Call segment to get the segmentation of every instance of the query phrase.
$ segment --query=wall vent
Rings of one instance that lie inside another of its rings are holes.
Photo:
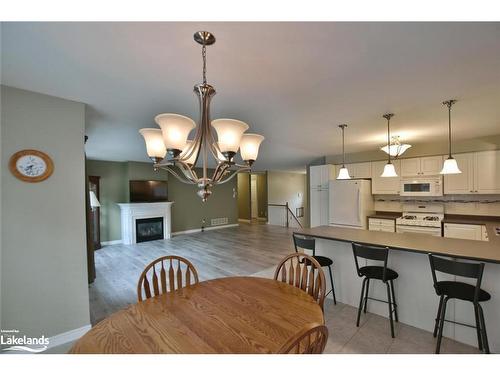
[[[228,224],[228,218],[226,217],[222,217],[224,218],[217,218],[211,219],[211,226],[215,226]]]

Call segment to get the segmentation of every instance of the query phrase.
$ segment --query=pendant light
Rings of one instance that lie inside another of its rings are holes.
[[[337,177],[337,180],[342,180],[351,179],[348,170],[345,166],[345,140],[344,133],[345,129],[347,126],[347,124],[342,124],[338,127],[341,128],[342,134],[342,155],[343,159],[342,166]]]
[[[382,172],[381,177],[397,177],[397,172],[396,174],[395,168],[391,161],[391,154],[387,152],[388,156],[388,161],[386,165],[384,167],[383,174]],[[387,119],[387,147],[390,148],[390,119],[395,115],[392,113],[388,113],[383,115],[384,118]]]
[[[452,157],[451,150],[451,109],[452,105],[457,101],[452,99],[443,102],[442,104],[447,106],[448,108],[449,125],[448,129],[449,133],[449,151],[448,158],[444,162],[443,167],[440,174],[458,174],[462,173],[457,164],[456,160]]]

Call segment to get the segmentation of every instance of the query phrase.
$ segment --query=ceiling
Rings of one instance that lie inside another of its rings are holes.
[[[208,80],[218,91],[212,102],[212,118],[228,117],[248,122],[252,131],[266,136],[255,169],[291,170],[302,167],[315,158],[340,153],[341,140],[337,124],[346,123],[346,152],[360,152],[380,147],[386,139],[386,124],[381,114],[390,110],[396,114],[392,121],[393,133],[401,135],[403,141],[414,144],[447,139],[447,111],[440,103],[449,97],[460,100],[453,108],[454,140],[500,134],[500,23],[186,23],[163,22],[159,23],[2,23],[2,84],[88,103],[87,134],[89,138],[86,148],[87,155],[93,159],[147,161],[144,143],[137,131],[141,128],[154,126],[153,118],[157,113],[170,112],[183,114],[198,120],[198,104],[192,90],[194,84],[201,81],[201,50],[191,37],[196,30],[209,30],[215,34],[218,43],[208,48]]]

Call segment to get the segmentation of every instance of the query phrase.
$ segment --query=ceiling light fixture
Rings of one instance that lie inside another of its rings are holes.
[[[347,126],[347,124],[340,124],[342,125],[338,125],[342,132],[342,157],[343,159],[342,166],[339,171],[339,173],[337,177],[337,180],[344,180],[349,179],[351,178],[349,174],[348,170],[345,166],[345,140],[344,133],[345,129]]]
[[[411,147],[413,147],[409,144],[402,144],[399,136],[392,136],[391,139],[389,147],[388,145],[381,147],[381,150],[389,154],[394,158],[396,158],[400,156],[407,150]]]
[[[387,163],[384,167],[383,174],[382,172],[381,177],[397,177],[397,174],[395,170],[394,164],[392,164],[391,159],[391,153],[387,153],[388,157],[388,161]],[[390,150],[390,119],[395,115],[392,113],[388,113],[383,115],[384,118],[387,119],[387,146]]]
[[[147,153],[153,163],[155,169],[161,168],[166,170],[184,183],[197,185],[200,189],[197,193],[204,203],[210,195],[212,186],[224,183],[232,179],[237,173],[250,171],[252,165],[257,158],[260,145],[265,138],[261,135],[244,133],[249,127],[245,122],[232,119],[224,119],[210,120],[210,100],[216,93],[214,87],[208,84],[206,78],[206,46],[214,44],[216,39],[212,33],[205,31],[199,31],[194,34],[194,40],[202,46],[203,71],[202,71],[203,83],[195,85],[194,90],[198,97],[200,105],[200,119],[198,125],[191,119],[185,116],[169,113],[160,114],[155,117],[155,121],[162,129],[146,128],[139,131],[145,140]],[[208,164],[210,153],[217,164],[210,178]],[[195,167],[198,160],[202,160],[202,175],[198,178]],[[234,158],[239,149],[245,165],[235,163]],[[195,127],[196,131],[193,140],[188,140],[188,136]],[[217,141],[214,135],[214,128],[217,135]]]
[[[443,102],[442,104],[448,107],[449,126],[448,131],[449,140],[448,138],[449,147],[449,151],[448,158],[444,161],[442,170],[441,170],[440,174],[459,174],[463,172],[458,168],[457,161],[452,157],[451,148],[451,109],[452,105],[456,103],[456,100],[451,99]]]

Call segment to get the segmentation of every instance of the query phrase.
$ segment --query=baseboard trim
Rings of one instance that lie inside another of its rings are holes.
[[[102,247],[103,246],[105,246],[121,244],[124,242],[121,240],[115,240],[111,241],[107,241],[101,242]]]
[[[68,331],[64,332],[60,334],[50,337],[48,347],[47,349],[51,349],[58,346],[77,340],[81,337],[91,329],[91,325],[90,324]]]
[[[204,231],[215,230],[233,227],[239,226],[239,224],[237,223],[235,224],[231,224],[215,226],[206,227],[205,226]],[[197,229],[192,229],[183,231],[173,232],[172,235],[173,236],[184,234],[188,234],[201,232],[201,228],[195,228]]]

